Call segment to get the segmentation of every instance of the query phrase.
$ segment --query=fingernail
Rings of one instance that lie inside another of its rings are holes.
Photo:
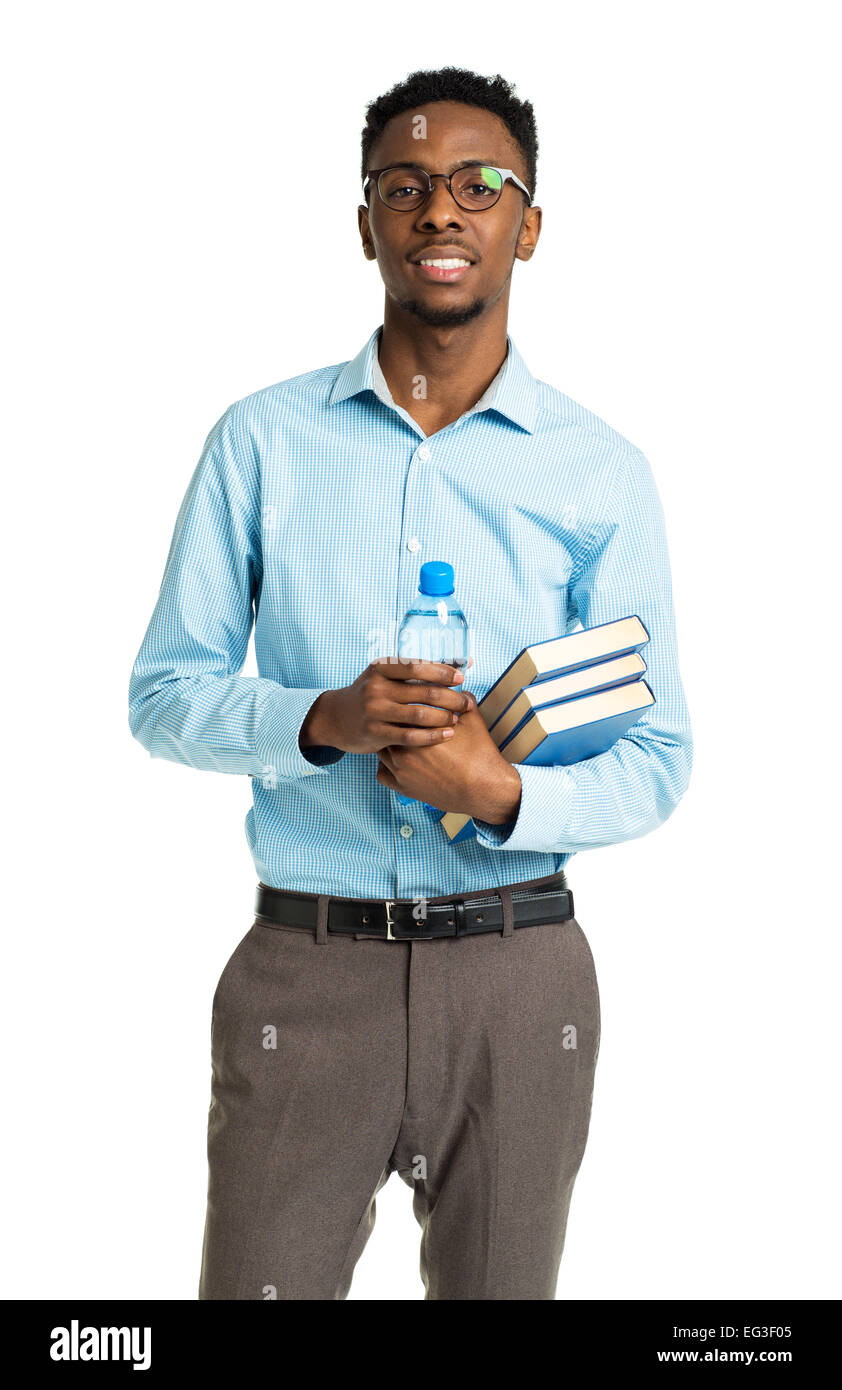
[[[454,736],[455,730],[451,728],[449,729],[443,729],[443,738],[449,738]]]

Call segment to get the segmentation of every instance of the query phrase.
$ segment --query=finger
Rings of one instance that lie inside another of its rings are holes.
[[[451,739],[456,731],[451,727],[447,728],[408,728],[402,729],[398,726],[393,726],[392,742],[397,746],[419,747],[441,742]]]
[[[409,686],[405,690],[399,686],[392,686],[389,698],[382,707],[384,719],[401,724],[445,725],[457,722],[458,716],[470,707],[467,697],[440,687]]]
[[[375,739],[384,738],[384,747],[388,745],[393,747],[408,746],[424,746],[451,738],[455,731],[453,726],[424,728],[391,723],[373,727],[370,731]],[[378,756],[383,752],[379,749]]]
[[[383,747],[389,745],[396,747],[403,745],[422,746],[448,739],[455,733],[453,726],[423,728],[397,723],[381,723],[370,726],[370,734],[376,740],[383,739]],[[378,757],[382,752],[382,747],[378,752]]]
[[[378,659],[371,664],[382,675],[393,680],[415,680],[433,682],[438,685],[449,686],[462,681],[465,674],[452,665],[418,659],[408,659],[392,656]]]
[[[470,706],[470,695],[458,689],[453,689],[440,685],[410,682],[392,683],[388,690],[388,700],[393,703],[399,703],[407,706],[418,705],[432,707],[459,713],[466,711]]]

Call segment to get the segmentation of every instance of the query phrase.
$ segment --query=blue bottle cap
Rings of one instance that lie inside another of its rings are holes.
[[[448,562],[430,561],[421,566],[420,572],[419,593],[436,596],[454,593],[454,573],[453,568]]]

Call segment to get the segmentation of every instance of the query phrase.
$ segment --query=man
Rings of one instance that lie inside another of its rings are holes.
[[[203,1299],[343,1299],[374,1220],[376,1193],[394,1170],[410,1185],[422,1233],[421,1270],[428,1300],[553,1300],[573,1185],[586,1144],[600,1027],[596,971],[563,870],[572,854],[649,833],[671,813],[689,783],[693,742],[678,668],[668,555],[660,502],[646,457],[605,422],[531,375],[506,330],[512,266],[534,255],[542,216],[534,202],[537,142],[532,110],[505,81],[451,68],[414,74],[370,106],[362,140],[364,195],[358,218],[364,256],[376,260],[386,288],[384,320],[355,358],[263,389],[230,406],[210,432],[177,519],[160,595],[130,680],[130,728],[152,755],[254,779],[245,829],[259,879],[255,920],[224,969],[213,1002],[208,1208],[199,1296]],[[607,753],[568,767],[510,766],[489,735],[476,703],[523,646],[635,613],[648,628],[647,677],[657,702]],[[419,566],[428,558],[452,562],[475,653],[466,681],[451,667],[395,660],[397,627],[417,591]],[[477,837],[451,844],[423,802],[474,817]],[[323,216],[339,212],[316,164],[302,186]],[[253,624],[259,678],[240,677]]]

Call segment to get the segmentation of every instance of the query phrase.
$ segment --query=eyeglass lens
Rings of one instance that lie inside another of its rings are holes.
[[[453,174],[451,183],[452,193],[458,204],[467,210],[477,210],[491,205],[499,199],[503,185],[502,177],[495,169],[477,165],[460,169]],[[380,195],[388,207],[409,211],[418,206],[429,196],[430,188],[426,174],[419,168],[405,167],[385,171],[378,180]]]

